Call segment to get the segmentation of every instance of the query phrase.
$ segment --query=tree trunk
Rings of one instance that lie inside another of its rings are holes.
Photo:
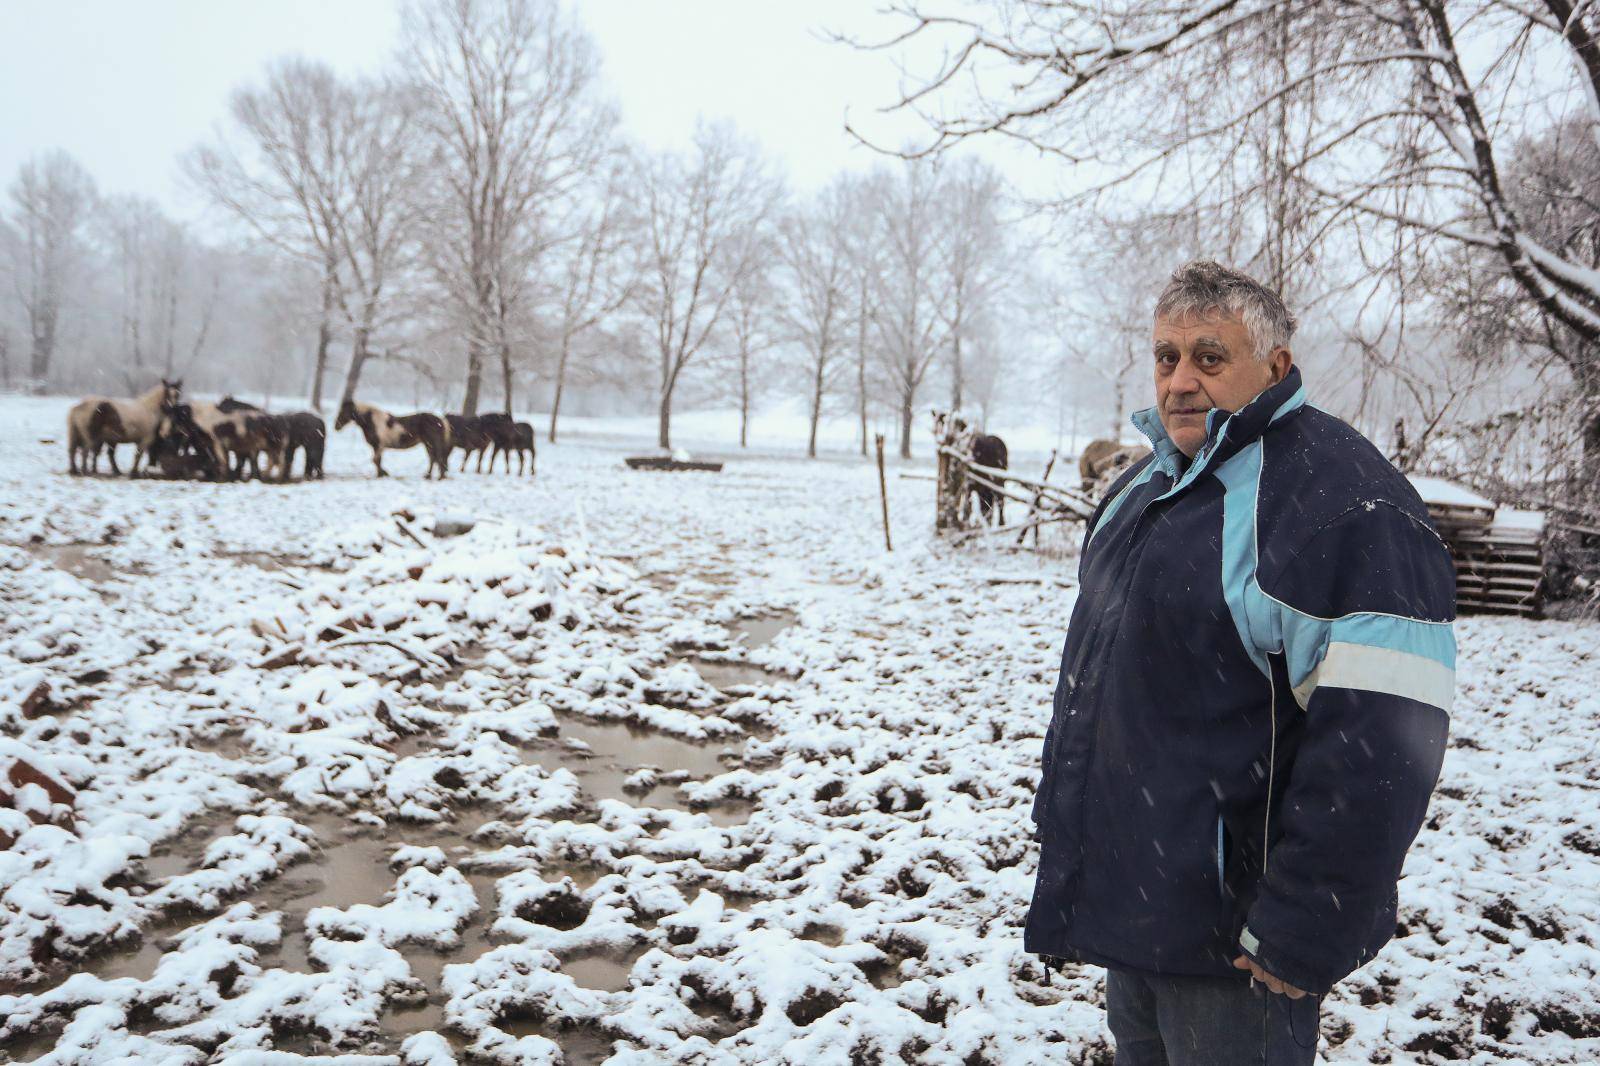
[[[911,437],[913,417],[914,394],[908,393],[902,397],[901,414],[900,458],[905,459],[911,459]]]
[[[311,402],[313,409],[320,412],[322,408],[323,386],[332,334],[332,318],[335,304],[336,264],[330,260],[325,265],[325,270],[319,335],[314,367]]]
[[[862,273],[860,315],[858,322],[858,389],[861,456],[868,457],[868,431],[866,377],[866,322],[867,318],[866,303],[867,282],[865,273]]]
[[[741,344],[740,357],[740,446],[742,450],[747,447],[748,426],[750,403],[749,370],[749,355],[746,347]]]
[[[658,431],[658,446],[663,449],[670,449],[670,427],[672,392],[670,385],[662,392],[660,401]]]
[[[505,413],[509,418],[513,413],[513,371],[511,357],[511,349],[509,343],[502,341],[500,348]]]
[[[30,365],[30,376],[34,382],[36,389],[41,388],[48,374],[55,342],[55,313],[53,309],[46,309],[38,317],[41,321],[33,332]]]
[[[557,422],[564,389],[564,383],[570,348],[570,339],[564,336],[562,341],[551,411],[548,435],[548,441],[553,444],[557,438]]]
[[[476,415],[480,395],[483,361],[483,349],[480,341],[474,339],[469,344],[467,377],[461,414],[466,417],[472,417]]]
[[[823,395],[824,378],[819,366],[814,382],[810,414],[810,426],[808,446],[808,458],[817,458],[817,439]]]
[[[963,391],[964,385],[960,335],[958,331],[953,338],[952,393],[952,412],[959,412],[963,406]]]
[[[352,347],[352,355],[341,396],[341,408],[345,401],[353,400],[365,362],[368,356],[369,328],[364,325],[355,331]]]

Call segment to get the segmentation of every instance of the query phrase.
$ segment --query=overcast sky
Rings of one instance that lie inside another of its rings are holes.
[[[0,3],[0,99],[5,101],[0,133],[0,180],[7,184],[20,162],[39,151],[60,146],[81,160],[107,193],[135,192],[153,196],[179,216],[192,217],[199,207],[183,187],[176,158],[224,117],[228,93],[237,84],[258,79],[266,61],[291,52],[325,60],[346,73],[376,70],[394,54],[399,31],[399,0],[5,0]],[[899,26],[876,15],[874,0],[581,0],[576,6],[604,53],[605,79],[620,104],[627,132],[656,148],[686,143],[697,116],[730,118],[785,162],[794,185],[811,189],[839,170],[869,165],[873,154],[853,142],[843,129],[846,112],[888,143],[897,143],[916,128],[874,116],[877,108],[893,100],[898,74],[889,55],[859,51],[821,39],[824,29],[871,36]],[[997,145],[985,150],[1015,178],[1036,186],[1044,170]],[[938,60],[933,46],[909,58],[922,64]]]

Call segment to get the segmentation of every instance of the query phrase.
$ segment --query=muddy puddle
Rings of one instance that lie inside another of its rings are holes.
[[[554,1026],[541,1017],[530,1015],[512,1015],[501,1019],[498,1026],[501,1030],[516,1038],[533,1035],[542,1036],[558,1044],[562,1048],[564,1066],[597,1066],[613,1055],[613,1039],[594,1029],[586,1027],[564,1029]]]
[[[720,774],[738,764],[743,738],[705,743],[685,740],[627,723],[594,721],[562,715],[559,738],[528,759],[550,770],[564,766],[576,775],[587,799],[614,799],[637,806],[690,811],[676,786],[685,778],[698,780]],[[715,825],[732,826],[748,821],[751,805],[729,802],[702,809]],[[658,771],[656,782],[643,786],[635,775],[647,767]],[[587,750],[577,750],[560,742],[570,739],[583,742]]]
[[[747,649],[770,643],[784,630],[794,625],[798,620],[796,615],[791,612],[784,611],[765,616],[736,619],[726,626],[736,643],[740,643]]]
[[[683,660],[690,663],[703,680],[724,693],[735,690],[759,688],[774,681],[772,673],[761,667],[746,662],[713,660],[695,656],[688,656]]]
[[[31,554],[57,568],[88,582],[104,582],[113,580],[123,572],[104,559],[90,553],[93,546],[84,544],[51,545],[41,544],[30,544],[25,547]]]

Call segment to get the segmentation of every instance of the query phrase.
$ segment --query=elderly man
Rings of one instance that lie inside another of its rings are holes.
[[[1372,444],[1344,422],[1308,404],[1289,346],[1295,323],[1278,296],[1246,276],[1208,261],[1179,268],[1157,302],[1152,345],[1156,406],[1133,417],[1155,450],[1112,485],[1089,524],[1033,815],[1042,850],[1025,945],[1054,964],[1066,959],[1107,967],[1106,1006],[1119,1066],[1279,1066],[1314,1062],[1320,996],[1379,951],[1396,930],[1397,881],[1441,767],[1454,681],[1453,566],[1415,491]]]

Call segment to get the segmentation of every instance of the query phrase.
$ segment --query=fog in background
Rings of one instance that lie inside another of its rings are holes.
[[[1307,33],[1282,49],[1275,107],[1252,109],[1252,87],[1236,79],[1212,99],[1247,135],[1207,151],[1226,166],[1141,169],[1101,147],[1159,148],[1156,115],[1202,106],[1159,77],[1080,104],[1081,92],[1044,120],[912,159],[937,130],[978,114],[1023,82],[983,53],[912,106],[895,107],[964,52],[962,31],[934,26],[883,49],[917,20],[844,0],[802,5],[591,0],[572,6],[504,0],[222,5],[174,3],[9,4],[0,14],[0,91],[10,103],[0,162],[8,188],[0,204],[0,373],[7,388],[125,395],[164,375],[183,377],[188,390],[326,410],[348,395],[401,407],[533,414],[543,436],[559,436],[561,416],[628,415],[668,446],[674,413],[714,411],[723,443],[863,450],[875,431],[925,455],[928,409],[958,407],[1027,450],[1130,431],[1126,413],[1148,402],[1148,310],[1168,271],[1192,255],[1233,261],[1281,287],[1303,322],[1296,349],[1316,400],[1382,438],[1403,418],[1416,434],[1449,419],[1482,418],[1572,387],[1574,363],[1528,331],[1490,338],[1463,305],[1538,310],[1491,263],[1401,237],[1389,243],[1381,216],[1314,214],[1328,189],[1254,181],[1328,113],[1358,115],[1360,100],[1290,78]],[[1524,106],[1516,136],[1547,136],[1551,169],[1573,167],[1556,95],[1570,68],[1526,63],[1502,100]],[[1505,22],[1464,43],[1492,74]],[[1407,187],[1423,204],[1453,201],[1420,179]],[[966,4],[979,24],[1013,5]],[[1380,157],[1372,146],[1353,146],[1341,165]]]

